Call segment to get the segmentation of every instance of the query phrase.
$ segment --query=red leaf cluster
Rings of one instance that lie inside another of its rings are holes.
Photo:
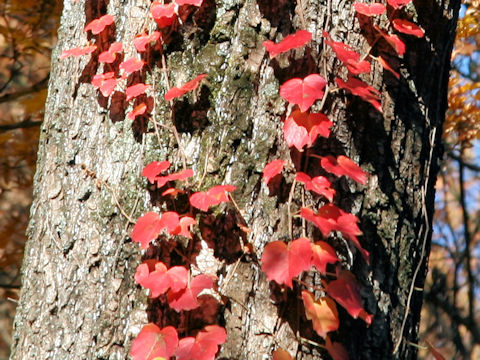
[[[322,206],[316,214],[310,208],[301,208],[301,216],[307,220],[313,222],[321,231],[324,237],[327,237],[333,231],[337,231],[341,232],[343,236],[352,241],[368,263],[369,254],[361,245],[357,238],[358,235],[362,235],[362,233],[358,226],[359,219],[354,215],[343,211],[333,204],[327,204]]]
[[[182,266],[175,266],[168,269],[164,263],[154,260],[148,260],[138,266],[135,277],[137,283],[151,291],[150,297],[155,298],[166,293],[169,306],[177,312],[193,310],[199,306],[197,299],[198,294],[205,289],[209,289],[213,287],[213,278],[207,275],[201,274],[191,278],[187,269]]]
[[[180,218],[177,212],[168,211],[161,214],[152,211],[147,213],[138,219],[135,225],[131,235],[132,240],[141,244],[141,248],[144,249],[148,248],[150,242],[154,240],[164,231],[170,235],[181,235],[190,238],[192,237],[188,230],[190,226],[195,223],[194,219],[187,216]]]

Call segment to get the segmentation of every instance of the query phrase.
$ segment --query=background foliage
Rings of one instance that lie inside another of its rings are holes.
[[[32,188],[32,182],[35,166],[39,129],[42,118],[49,73],[51,51],[55,43],[61,8],[61,1],[51,0],[2,0],[0,4],[0,220],[0,360],[8,357],[11,333],[11,328],[18,288],[20,284],[19,271],[23,254]]]
[[[477,141],[480,137],[480,0],[464,1],[464,4],[453,55],[449,97],[449,109],[445,126],[445,159],[437,188],[437,202],[434,238],[430,260],[430,270],[425,291],[425,305],[422,315],[422,339],[426,339],[447,358],[480,358],[480,321],[478,311],[480,262],[480,222],[477,216],[480,212],[480,167]],[[62,1],[50,0],[5,0],[0,3],[0,207],[0,359],[8,358],[12,322],[20,279],[19,277],[31,196],[39,129],[42,118],[49,72],[51,51],[55,43]],[[426,350],[421,357],[428,357]]]

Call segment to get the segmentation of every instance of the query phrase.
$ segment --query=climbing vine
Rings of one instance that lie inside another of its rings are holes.
[[[366,54],[359,53],[327,32],[323,32],[322,37],[314,40],[302,17],[304,28],[276,43],[268,39],[263,44],[271,59],[285,52],[323,43],[323,51],[331,51],[339,62],[338,72],[345,75],[312,73],[305,77],[289,79],[280,86],[279,94],[288,104],[284,117],[283,132],[285,143],[301,155],[303,167],[297,168],[290,158],[274,159],[265,166],[263,176],[265,192],[276,186],[275,178],[293,179],[288,204],[290,241],[271,240],[263,249],[254,249],[248,244],[242,244],[243,251],[261,254],[258,264],[269,280],[287,288],[299,290],[304,306],[304,316],[324,343],[309,339],[298,339],[326,349],[333,359],[347,359],[348,355],[342,344],[329,338],[340,326],[337,304],[341,306],[354,318],[361,318],[368,327],[375,318],[363,306],[358,283],[347,258],[337,254],[338,243],[328,242],[331,234],[341,235],[346,241],[343,246],[353,246],[365,262],[369,263],[369,253],[362,245],[359,218],[339,207],[340,200],[336,188],[336,178],[345,176],[364,187],[368,182],[368,174],[352,159],[342,154],[321,153],[313,150],[313,145],[321,141],[330,141],[335,123],[328,116],[327,100],[344,90],[366,101],[378,112],[382,112],[380,92],[362,80],[360,75],[370,73],[373,60],[396,77],[400,76],[385,58],[371,55],[372,50],[380,40],[386,41],[400,57],[406,52],[405,44],[394,32],[423,38],[423,29],[400,16],[403,7],[411,5],[411,0],[387,0],[387,6],[380,3],[354,3],[354,9],[361,24],[366,24],[375,17],[386,16],[390,19],[390,28],[381,28],[371,22],[376,39]],[[124,43],[108,41],[107,30],[115,24],[114,16],[106,14],[88,23],[83,30],[92,36],[91,42],[83,46],[65,50],[60,54],[62,59],[74,56],[94,56],[103,66],[103,72],[91,75],[91,83],[105,99],[121,92],[130,110],[126,115],[131,121],[140,122],[150,116],[159,142],[158,127],[162,126],[170,130],[177,142],[178,149],[182,162],[180,171],[172,171],[170,161],[163,159],[145,164],[141,175],[148,181],[148,192],[157,199],[155,208],[137,219],[130,237],[144,250],[154,247],[169,255],[161,259],[145,259],[136,270],[135,281],[149,292],[149,296],[181,317],[182,328],[175,326],[165,317],[162,324],[150,323],[144,326],[133,342],[130,354],[135,360],[166,359],[173,357],[178,360],[194,359],[203,360],[213,359],[229,334],[219,323],[206,324],[192,336],[180,337],[188,332],[190,312],[212,302],[222,303],[222,293],[217,288],[217,276],[203,272],[196,264],[198,253],[192,238],[200,236],[197,225],[219,204],[231,201],[240,213],[233,196],[237,187],[229,184],[202,187],[203,175],[198,183],[193,183],[194,171],[188,168],[173,115],[175,100],[208,83],[208,74],[199,74],[193,79],[178,87],[170,86],[164,46],[170,42],[178,26],[184,24],[190,13],[202,7],[203,0],[176,0],[169,3],[154,1],[149,11],[158,29],[137,35],[133,41],[137,55],[123,60]],[[154,84],[146,84],[141,73],[145,68],[152,69],[155,63],[149,55],[154,50],[159,53],[165,91],[162,101],[146,96]],[[168,103],[170,110],[170,123],[160,125],[155,119],[155,108]],[[294,198],[298,188],[304,194],[323,202],[317,210],[305,205],[304,198]],[[302,281],[302,272],[316,271],[322,280],[319,285]],[[309,161],[319,161],[322,175],[308,173],[304,164]],[[277,348],[272,357],[278,360],[292,359],[284,349]],[[301,219],[301,238],[293,239],[293,226],[300,224],[293,219]],[[307,231],[311,223],[319,232]],[[243,230],[249,231],[246,221]]]

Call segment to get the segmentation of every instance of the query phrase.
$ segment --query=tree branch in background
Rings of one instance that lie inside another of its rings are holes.
[[[41,125],[42,121],[32,121],[30,117],[22,121],[17,123],[10,124],[4,125],[0,125],[0,133],[16,129],[25,128],[30,128],[34,127],[39,126]]]
[[[30,87],[21,89],[15,92],[6,94],[2,96],[0,96],[0,103],[3,103],[15,100],[23,96],[31,94],[47,88],[49,76],[49,73],[45,78],[38,82],[34,84]]]

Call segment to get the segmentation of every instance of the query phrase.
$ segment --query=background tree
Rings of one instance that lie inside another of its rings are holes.
[[[8,358],[11,341],[11,334],[15,304],[7,299],[17,298],[16,291],[20,286],[20,267],[23,256],[23,249],[26,238],[25,231],[28,221],[28,212],[31,202],[31,190],[36,158],[39,131],[47,89],[51,50],[54,44],[60,15],[61,3],[53,0],[28,1],[7,0],[0,2],[0,189],[0,359]]]
[[[372,253],[370,266],[348,250],[340,255],[362,284],[365,308],[376,316],[370,327],[341,313],[342,328],[338,336],[354,358],[389,357],[398,345],[397,358],[407,359],[415,357],[421,294],[429,247],[433,197],[440,131],[445,109],[449,57],[459,3],[415,2],[402,16],[417,15],[417,22],[426,30],[426,39],[406,40],[408,51],[401,60],[384,40],[375,39],[370,21],[362,22],[363,36],[350,6],[333,0],[327,4],[240,2],[207,2],[198,10],[193,11],[173,33],[163,51],[168,69],[159,48],[148,54],[148,64],[155,65],[127,81],[145,80],[152,85],[152,97],[158,98],[165,90],[164,73],[178,85],[200,73],[208,73],[208,83],[193,97],[175,102],[172,116],[167,106],[155,102],[151,117],[134,123],[125,119],[127,108],[120,93],[105,100],[89,83],[100,68],[94,56],[60,61],[56,52],[41,139],[29,243],[26,250],[23,291],[17,314],[13,359],[33,356],[67,358],[125,358],[131,337],[147,319],[143,311],[146,301],[132,279],[135,266],[139,261],[138,248],[129,242],[128,217],[136,218],[158,201],[146,196],[139,173],[148,161],[168,158],[179,165],[183,159],[200,174],[193,185],[196,190],[226,180],[239,188],[234,194],[239,210],[232,208],[200,218],[200,235],[206,240],[215,233],[215,256],[222,264],[218,271],[227,281],[220,283],[226,306],[212,310],[213,317],[194,319],[203,324],[222,319],[230,336],[221,353],[228,358],[245,358],[269,353],[280,344],[300,358],[318,357],[322,349],[301,340],[312,333],[300,311],[289,311],[301,307],[296,286],[292,292],[270,287],[256,260],[267,241],[290,237],[288,226],[290,179],[276,185],[270,194],[260,180],[265,163],[274,158],[290,158],[297,168],[314,173],[319,165],[314,161],[302,162],[303,155],[285,146],[280,130],[285,108],[277,87],[289,78],[320,71],[331,81],[342,69],[322,40],[321,29],[367,54],[370,45],[373,56],[384,55],[403,76],[398,80],[378,67],[363,79],[382,91],[383,116],[366,103],[350,96],[334,95],[326,104],[327,115],[335,121],[336,142],[320,142],[313,148],[324,153],[343,153],[358,160],[373,175],[364,189],[342,179],[335,184],[342,200],[341,206],[360,215],[364,246]],[[59,50],[85,45],[84,25],[107,13],[116,15],[115,29],[94,39],[103,50],[114,38],[128,44],[136,34],[155,26],[148,15],[150,4],[125,5],[115,1],[66,3],[59,33]],[[314,34],[314,47],[270,62],[261,43],[268,38],[278,39],[304,26]],[[173,318],[157,301],[149,304],[148,320],[180,326],[185,319]],[[146,257],[176,257],[170,248],[148,249]],[[244,254],[238,239],[248,240],[254,252]],[[301,221],[295,219],[294,236],[301,235]],[[190,322],[184,333],[195,330],[196,322]],[[252,232],[243,234],[242,218]],[[304,280],[313,285],[321,279],[309,277]],[[379,20],[380,26],[387,27],[387,18]],[[304,200],[317,206],[320,199]],[[177,139],[171,120],[180,134]]]
[[[449,103],[445,127],[445,136],[446,156],[437,187],[437,192],[435,233],[430,264],[431,269],[425,292],[426,306],[422,315],[424,322],[424,330],[448,358],[479,358],[480,335],[478,305],[478,275],[480,270],[478,260],[479,242],[478,203],[479,173],[478,148],[480,113],[478,91],[480,87],[479,77],[480,1],[465,1],[462,10],[462,15],[459,21],[455,49],[452,55],[452,67],[448,99]]]

